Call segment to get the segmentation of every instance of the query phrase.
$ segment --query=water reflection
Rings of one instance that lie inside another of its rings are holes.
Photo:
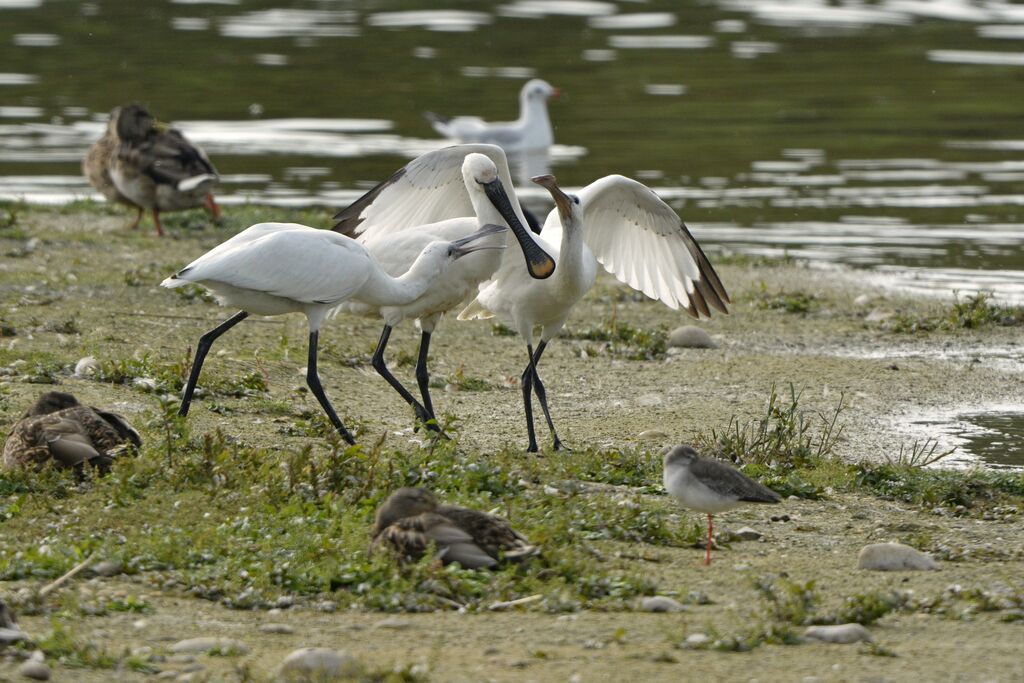
[[[1011,406],[993,406],[986,410],[949,415],[919,417],[910,422],[910,430],[938,438],[942,449],[957,448],[956,452],[941,461],[940,465],[947,467],[972,467],[982,463],[988,467],[999,469],[1024,469],[1024,406]]]

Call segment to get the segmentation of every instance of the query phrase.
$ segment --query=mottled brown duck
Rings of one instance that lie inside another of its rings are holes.
[[[151,210],[157,234],[162,236],[163,230],[159,217],[160,212],[183,210],[205,206],[215,218],[219,217],[219,208],[213,198],[212,189],[218,180],[217,172],[203,150],[189,142],[180,131],[158,122],[143,105],[133,104],[113,108],[105,133],[88,151],[83,162],[83,170],[90,183],[110,201],[136,207],[139,213],[129,227],[136,229],[145,210]]]
[[[493,568],[504,562],[518,562],[537,554],[539,549],[511,527],[507,521],[495,515],[457,506],[440,504],[431,492],[421,488],[401,488],[391,494],[378,510],[372,533],[371,552],[386,549],[392,552],[402,561],[419,561],[433,545],[436,549],[438,558],[445,564],[456,562],[467,568]]]
[[[82,405],[72,394],[61,392],[48,392],[40,397],[12,427],[4,445],[0,468],[6,469],[41,468],[51,463],[57,467],[81,470],[87,465],[97,467],[101,473],[107,471],[115,458],[127,450],[133,450],[141,447],[141,439],[138,433],[123,416],[109,411]]]

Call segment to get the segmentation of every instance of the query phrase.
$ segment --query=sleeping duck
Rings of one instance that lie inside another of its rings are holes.
[[[0,468],[15,469],[31,467],[39,469],[52,461],[56,467],[73,468],[80,471],[87,465],[97,467],[101,473],[106,472],[115,458],[126,450],[140,448],[141,437],[122,415],[83,405],[71,394],[62,392],[47,392],[41,396],[12,427],[4,445]]]
[[[134,103],[113,108],[105,133],[89,150],[83,162],[83,170],[90,183],[110,201],[137,207],[138,213],[130,228],[137,228],[145,210],[152,211],[157,234],[164,234],[158,213],[205,206],[216,219],[220,211],[210,192],[219,179],[217,173],[204,151],[192,144],[177,130],[159,122],[142,105]]]
[[[439,504],[433,494],[423,488],[401,488],[391,494],[378,510],[372,532],[371,553],[381,549],[391,550],[401,561],[419,561],[432,545],[436,548],[438,557],[444,564],[456,562],[467,568],[493,568],[503,561],[518,562],[539,553],[539,549],[512,528],[506,520],[491,514],[457,506]]]

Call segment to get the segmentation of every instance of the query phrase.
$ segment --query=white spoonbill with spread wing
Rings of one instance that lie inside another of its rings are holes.
[[[207,287],[222,304],[241,308],[239,312],[201,337],[178,414],[187,415],[203,362],[215,340],[251,314],[271,316],[295,312],[305,313],[309,324],[307,384],[340,435],[350,444],[355,441],[337,415],[324,392],[317,371],[318,333],[324,318],[342,303],[353,300],[376,306],[400,305],[419,298],[456,259],[478,250],[494,247],[484,242],[473,244],[477,240],[504,231],[506,226],[492,225],[456,240],[431,242],[424,247],[402,275],[394,277],[381,268],[367,249],[354,240],[331,231],[291,223],[261,223],[250,227],[206,253],[161,283],[163,287],[173,288],[192,283]]]
[[[682,308],[693,317],[710,316],[711,308],[727,314],[728,294],[705,255],[676,213],[645,185],[620,175],[606,176],[581,189],[577,197],[565,194],[557,185],[553,175],[533,178],[550,192],[557,206],[550,212],[539,237],[542,247],[556,259],[555,275],[541,282],[525,278],[518,263],[506,260],[491,281],[483,286],[476,299],[458,315],[460,320],[498,316],[509,322],[527,344],[529,361],[522,377],[522,390],[527,421],[530,453],[538,450],[533,422],[531,390],[535,390],[552,436],[555,450],[563,447],[550,416],[544,387],[536,368],[549,341],[559,333],[575,305],[595,283],[598,263],[622,282],[675,309]],[[535,325],[542,327],[539,346],[533,347]]]
[[[476,116],[462,116],[447,118],[426,111],[425,116],[439,134],[461,143],[486,143],[498,145],[508,152],[549,148],[554,142],[553,132],[547,109],[548,97],[559,97],[560,91],[542,79],[532,79],[523,85],[519,95],[520,111],[518,119],[510,122],[488,122]]]
[[[354,238],[370,252],[385,271],[392,274],[403,273],[429,241],[459,239],[489,224],[508,225],[519,245],[503,252],[485,250],[457,262],[419,296],[407,301],[377,304],[357,299],[343,307],[353,312],[382,316],[384,327],[371,364],[414,410],[419,418],[433,431],[439,431],[429,391],[428,355],[431,336],[442,315],[476,294],[479,284],[489,279],[502,263],[514,262],[525,279],[549,277],[555,268],[553,259],[538,245],[536,236],[524,228],[525,221],[514,192],[505,156],[500,148],[490,145],[461,145],[438,150],[418,157],[336,216],[335,230]],[[415,374],[423,403],[419,403],[387,368],[384,355],[393,327],[408,318],[419,320],[421,340]],[[500,247],[508,238],[497,234],[487,242]]]

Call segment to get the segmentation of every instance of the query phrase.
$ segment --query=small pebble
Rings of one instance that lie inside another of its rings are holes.
[[[74,377],[88,377],[95,374],[99,367],[98,361],[92,356],[87,356],[78,360],[74,369]]]
[[[873,640],[869,631],[862,625],[858,623],[850,623],[838,625],[812,626],[804,632],[804,638],[824,642],[844,644],[849,644],[862,641],[869,642]]]
[[[219,637],[199,637],[179,641],[172,645],[170,650],[175,653],[207,653],[216,652],[226,655],[248,654],[249,648],[243,643],[234,639]]]
[[[413,626],[413,622],[409,620],[396,617],[390,617],[375,623],[372,628],[377,629],[405,630],[410,628]]]
[[[668,434],[663,431],[655,429],[651,429],[640,432],[637,439],[649,441],[656,441],[668,438]]]
[[[676,348],[706,348],[713,349],[719,346],[710,336],[706,331],[701,328],[690,325],[678,327],[671,332],[668,339],[668,346]]]
[[[91,566],[90,570],[93,575],[104,577],[113,577],[121,574],[123,570],[121,564],[113,561],[101,561]]]
[[[294,651],[287,656],[282,663],[279,670],[280,679],[286,683],[325,683],[357,678],[363,674],[363,668],[356,659],[347,653],[326,648],[309,647]]]
[[[920,552],[910,546],[899,543],[878,543],[866,545],[862,548],[858,556],[858,568],[877,571],[934,570],[938,569],[937,563],[928,555]]]
[[[770,522],[788,522],[792,518],[787,514],[783,514],[781,515],[774,515],[770,517]]]
[[[43,662],[31,659],[24,662],[18,669],[18,673],[23,677],[34,680],[45,681],[51,679],[51,669]]]
[[[688,636],[684,641],[686,646],[691,648],[702,647],[711,641],[711,637],[704,633],[695,633]]]
[[[287,624],[279,623],[266,623],[259,626],[258,630],[264,633],[273,634],[292,634],[296,631],[293,627]]]
[[[743,527],[731,533],[735,536],[741,540],[748,541],[753,541],[761,539],[764,535],[762,533],[750,527]]]
[[[665,596],[650,596],[642,599],[640,603],[640,607],[643,611],[656,613],[679,612],[684,610],[684,606],[672,598]]]

